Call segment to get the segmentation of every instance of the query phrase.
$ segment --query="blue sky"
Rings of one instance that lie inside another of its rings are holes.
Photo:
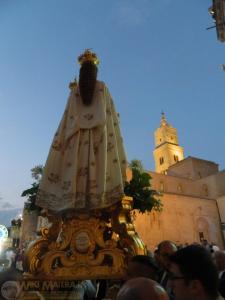
[[[37,164],[44,164],[53,135],[63,112],[69,91],[68,84],[78,74],[79,68],[76,57],[86,48],[92,48],[100,57],[99,79],[105,81],[110,90],[121,119],[121,123],[128,159],[139,158],[146,168],[154,170],[153,152],[154,147],[153,131],[159,126],[161,109],[165,112],[168,120],[178,131],[180,145],[184,146],[185,156],[194,156],[219,163],[221,169],[225,169],[225,117],[225,106],[224,102],[225,88],[225,74],[219,66],[225,62],[225,45],[217,40],[215,29],[205,30],[214,24],[207,11],[212,1],[200,0],[89,0],[85,1],[67,0],[0,0],[0,138],[1,142],[0,153],[0,189],[1,203],[9,202],[14,206],[22,206],[23,200],[20,196],[21,192],[31,185],[30,169]]]

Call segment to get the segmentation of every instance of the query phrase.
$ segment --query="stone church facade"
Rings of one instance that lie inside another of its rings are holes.
[[[163,209],[160,213],[154,211],[148,214],[140,214],[136,213],[135,220],[136,229],[149,249],[153,250],[160,241],[167,239],[171,240],[179,244],[198,242],[202,239],[206,239],[210,242],[217,244],[220,248],[224,249],[225,223],[225,170],[220,172],[216,163],[193,157],[184,158],[183,148],[179,145],[177,131],[167,121],[163,113],[160,126],[155,132],[155,149],[153,153],[155,162],[155,172],[150,171],[152,188],[162,193],[161,200],[163,204]]]

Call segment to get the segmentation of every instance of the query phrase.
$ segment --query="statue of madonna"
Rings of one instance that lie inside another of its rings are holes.
[[[104,82],[97,80],[97,66],[99,62],[96,54],[87,49],[78,59],[81,66],[79,76],[79,83],[73,83],[66,107],[60,123],[52,142],[37,196],[36,204],[41,207],[56,212],[60,212],[68,209],[83,210],[87,211],[106,208],[120,201],[124,193],[124,185],[126,178],[126,157],[120,130],[118,116],[115,109],[114,104],[108,89]]]

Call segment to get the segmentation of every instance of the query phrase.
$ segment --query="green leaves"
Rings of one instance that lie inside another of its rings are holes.
[[[135,169],[133,168],[140,170],[142,174],[144,170],[144,168],[141,160],[135,159],[134,159],[129,163],[129,167],[132,169]]]
[[[31,169],[31,174],[32,178],[34,178],[35,179],[37,183],[39,183],[42,177],[44,168],[43,165],[37,165]]]
[[[36,181],[31,185],[32,187],[27,189],[22,192],[21,196],[23,197],[27,197],[27,199],[24,204],[24,209],[28,211],[28,212],[36,210],[36,211],[40,211],[41,209],[40,207],[35,204],[36,200],[37,192],[39,187],[39,183],[42,175],[43,170],[43,166],[39,165],[31,169],[32,176]]]
[[[24,190],[21,195],[23,197],[29,197],[36,196],[36,195],[38,188],[39,185],[37,183],[33,183],[32,186],[33,187],[26,190]]]
[[[132,168],[132,178],[130,182],[126,182],[125,184],[125,188],[124,189],[125,195],[133,197],[133,209],[137,209],[138,211],[142,213],[149,212],[153,209],[157,211],[161,211],[162,209],[162,204],[160,200],[154,197],[159,195],[157,191],[151,189],[151,186],[150,181],[151,177],[148,173],[141,171],[143,170],[138,167],[134,166]]]

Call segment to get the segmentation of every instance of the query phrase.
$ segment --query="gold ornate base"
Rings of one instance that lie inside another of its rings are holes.
[[[52,225],[49,229],[43,229],[41,238],[36,241],[27,251],[27,261],[29,270],[26,277],[32,278],[64,280],[102,279],[121,278],[124,274],[129,257],[139,254],[146,254],[146,249],[143,243],[135,231],[130,212],[133,198],[125,196],[118,204],[105,210],[93,212],[89,215],[85,214],[73,215],[64,217],[62,216],[47,216]]]

